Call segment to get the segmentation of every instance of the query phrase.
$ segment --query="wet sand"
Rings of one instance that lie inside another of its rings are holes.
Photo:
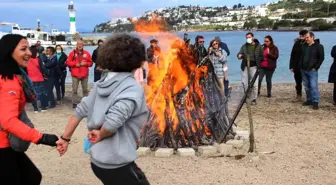
[[[260,155],[259,160],[253,160],[248,156],[240,160],[225,157],[213,158],[204,158],[200,157],[190,158],[181,158],[176,156],[169,158],[141,157],[136,161],[146,174],[152,185],[187,185],[191,184],[200,185],[244,185],[249,184],[254,185],[272,185],[276,184],[301,185],[311,184],[320,185],[336,185],[336,106],[332,106],[332,84],[320,84],[321,97],[320,110],[315,111],[308,107],[302,107],[300,103],[292,103],[295,96],[295,89],[293,84],[275,84],[273,90],[273,97],[267,99],[265,85],[263,86],[262,93],[257,105],[252,107],[255,130],[257,152],[274,151],[274,154]],[[55,149],[49,147],[32,145],[28,152],[28,154],[43,173],[43,185],[84,185],[101,184],[91,171],[88,157],[83,153],[83,142],[86,132],[84,120],[81,125],[77,128],[66,156],[60,157]],[[45,113],[34,114],[30,105],[27,106],[29,116],[39,130],[50,133],[62,134],[69,117],[73,112],[71,101],[66,99],[63,104]],[[245,105],[236,122],[240,127],[248,129],[248,119]],[[71,97],[70,85],[67,92],[67,97]]]

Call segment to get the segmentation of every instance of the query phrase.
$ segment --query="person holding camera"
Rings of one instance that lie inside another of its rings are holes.
[[[221,94],[223,95],[225,94],[224,83],[224,65],[226,64],[227,60],[227,55],[226,51],[219,47],[219,42],[216,40],[212,40],[210,43],[209,49],[208,51],[209,55],[209,59],[210,59],[213,65],[215,74],[216,74],[219,81],[219,83],[221,90]]]

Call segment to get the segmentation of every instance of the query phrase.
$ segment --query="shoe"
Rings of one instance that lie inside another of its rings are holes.
[[[270,98],[273,96],[270,94],[268,94],[267,97]]]
[[[253,99],[251,103],[252,105],[256,105],[257,103],[256,99]]]
[[[73,104],[73,107],[71,107],[75,109],[77,106],[77,104]]]
[[[314,103],[313,106],[313,110],[318,110],[319,108],[318,103]]]
[[[301,102],[302,98],[302,96],[298,95],[297,95],[295,99],[291,102],[294,102],[292,103]]]
[[[34,111],[35,114],[39,113],[37,112],[39,111]]]
[[[336,106],[336,102],[335,102],[332,104]]]
[[[313,105],[313,103],[309,101],[307,101],[302,104],[304,106],[308,106]]]
[[[55,105],[51,105],[50,104],[49,109],[54,108],[57,106]]]
[[[42,109],[41,111],[42,113],[47,111],[47,109]]]

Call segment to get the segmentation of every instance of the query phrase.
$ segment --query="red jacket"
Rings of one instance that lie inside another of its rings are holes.
[[[66,64],[70,69],[71,67],[71,73],[72,77],[81,78],[79,79],[88,77],[89,71],[89,66],[90,68],[93,64],[91,56],[89,52],[85,50],[84,49],[82,55],[79,54],[78,50],[73,50],[69,55],[67,61],[66,60]],[[82,65],[78,67],[75,65],[80,64],[81,64],[81,62],[87,63],[84,65]]]
[[[29,141],[36,143],[41,139],[42,133],[33,128],[29,127],[18,119],[20,112],[24,109],[26,102],[26,97],[25,97],[20,77],[14,76],[13,80],[6,79],[6,80],[2,79],[0,74],[0,122],[2,129],[0,132],[0,148],[6,148],[10,146],[8,138],[8,133],[11,133],[24,140]]]
[[[38,58],[30,58],[29,62],[28,63],[27,69],[29,78],[33,81],[31,82],[43,82],[44,80],[44,78],[40,70],[40,66],[38,60]]]

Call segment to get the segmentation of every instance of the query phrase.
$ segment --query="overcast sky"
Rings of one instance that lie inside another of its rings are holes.
[[[276,0],[79,0],[74,1],[76,10],[77,10],[76,19],[77,28],[82,31],[92,31],[95,25],[111,20],[114,17],[124,17],[141,15],[144,11],[165,7],[171,7],[179,5],[186,5],[193,4],[191,5],[216,6],[231,6],[235,4],[241,3],[245,5],[255,5],[274,1]],[[12,22],[17,23],[22,27],[36,27],[36,20],[40,19],[42,25],[53,24],[53,28],[58,28],[65,31],[68,31],[69,23],[69,17],[67,7],[70,1],[68,0],[0,0],[0,22]],[[0,27],[0,30],[4,30],[4,27]]]

